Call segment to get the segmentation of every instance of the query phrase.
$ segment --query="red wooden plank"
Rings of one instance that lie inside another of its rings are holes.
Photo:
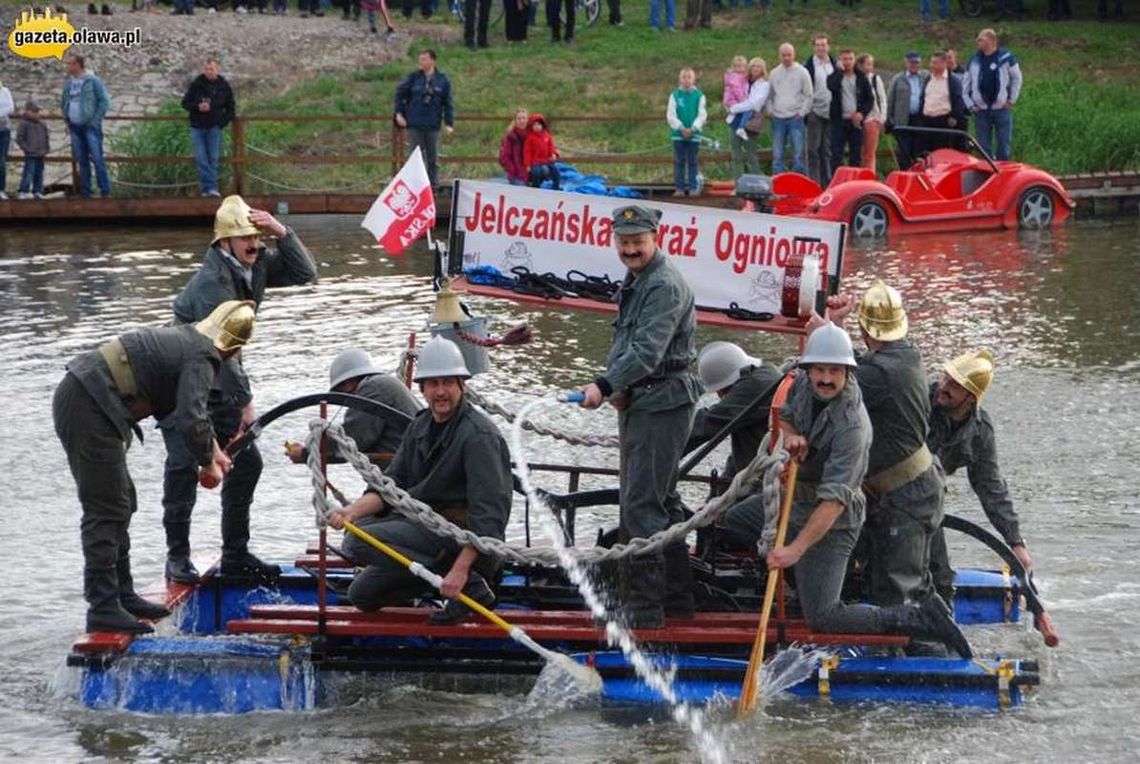
[[[91,654],[103,652],[120,652],[124,650],[130,645],[132,638],[131,634],[106,632],[94,632],[83,635],[74,642],[72,647],[73,651],[86,654]]]
[[[453,289],[480,296],[512,300],[523,303],[549,307],[610,313],[617,313],[617,304],[584,298],[565,297],[555,300],[550,300],[539,296],[520,294],[511,290],[469,283],[463,276],[453,281]],[[795,321],[778,315],[769,321],[748,321],[733,319],[718,311],[697,310],[695,315],[699,323],[728,328],[758,330],[799,335],[804,335],[804,325],[802,321]]]
[[[330,553],[326,558],[325,564],[328,569],[349,570],[354,567],[349,561]],[[295,563],[296,567],[315,569],[319,567],[319,554],[307,554],[296,558]]]
[[[434,610],[427,608],[403,607],[389,607],[373,612],[362,612],[351,606],[340,605],[327,607],[328,619],[355,622],[423,622]],[[592,618],[585,610],[527,610],[505,608],[495,611],[512,623],[529,627],[530,624],[589,626],[593,624]],[[721,612],[698,612],[692,619],[667,618],[669,626],[688,626],[706,628],[757,628],[758,616],[753,613]],[[251,606],[250,619],[293,620],[318,620],[320,610],[314,605],[276,604],[259,604]],[[790,619],[784,622],[786,626],[802,629],[807,627],[802,619]]]
[[[485,622],[469,621],[457,625],[442,626],[413,621],[376,622],[328,620],[325,633],[332,636],[354,636],[503,639],[507,636],[496,626]],[[659,629],[636,630],[634,634],[639,642],[699,645],[727,644],[750,645],[755,637],[755,628],[718,628],[682,626]],[[266,619],[262,620],[233,620],[226,625],[229,634],[270,634],[309,635],[318,633],[318,622],[305,620]],[[908,638],[890,635],[838,635],[818,634],[802,627],[790,627],[782,630],[785,641],[819,644],[854,644],[899,645],[908,643]],[[527,633],[538,642],[563,641],[605,644],[604,630],[595,627],[537,624],[526,627]],[[777,627],[769,627],[769,637],[774,643],[779,637]]]

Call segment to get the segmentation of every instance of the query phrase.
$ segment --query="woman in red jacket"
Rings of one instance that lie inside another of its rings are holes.
[[[541,113],[534,113],[528,119],[528,131],[524,146],[524,160],[529,186],[540,187],[545,180],[551,180],[553,190],[559,190],[559,178],[554,162],[559,156],[553,138],[548,129],[547,121]]]
[[[526,185],[528,178],[524,157],[524,146],[528,132],[528,114],[526,110],[521,108],[516,111],[512,125],[507,131],[501,142],[499,158],[499,163],[506,172],[508,181],[512,185]]]

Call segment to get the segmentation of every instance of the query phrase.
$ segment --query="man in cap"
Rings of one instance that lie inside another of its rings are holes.
[[[931,383],[929,391],[932,408],[927,443],[930,450],[937,456],[948,476],[965,466],[970,485],[987,516],[1028,572],[1034,564],[1020,530],[1019,518],[1010,497],[1008,487],[999,469],[994,428],[988,413],[981,407],[981,401],[992,380],[995,360],[987,349],[962,354],[944,365],[941,380]],[[931,570],[936,589],[948,602],[952,602],[954,577],[941,527],[934,536],[931,554]]]
[[[215,215],[214,238],[199,269],[172,303],[177,323],[199,322],[223,301],[238,299],[253,301],[255,311],[270,288],[310,283],[316,279],[316,264],[298,237],[266,211],[251,209],[240,196],[226,196]],[[167,449],[163,501],[168,553],[165,576],[175,582],[196,583],[200,576],[190,560],[190,520],[196,497],[197,481],[192,457],[167,421],[160,421]],[[265,564],[248,551],[250,503],[262,469],[262,459],[255,443],[237,455],[222,488],[222,573],[270,577],[279,573],[278,566]],[[228,359],[217,375],[209,400],[210,416],[219,441],[227,444],[257,418],[249,382],[239,353]],[[263,231],[277,238],[277,249],[267,249],[259,238]]]
[[[330,391],[361,396],[413,417],[421,408],[406,386],[395,378],[378,370],[366,350],[358,348],[343,350],[335,357],[330,367]],[[371,454],[392,454],[398,449],[408,425],[394,414],[390,417],[381,417],[366,411],[349,409],[344,418],[344,433],[353,440],[360,451]],[[307,450],[300,443],[288,443],[287,448],[288,456],[295,463],[302,463],[308,458]],[[333,448],[329,458],[336,461],[339,457]]]
[[[802,370],[797,376],[779,413],[785,448],[801,462],[789,523],[788,544],[767,554],[769,571],[793,567],[796,591],[805,619],[813,630],[831,633],[897,633],[943,642],[965,658],[971,657],[971,648],[941,599],[931,593],[918,604],[900,603],[884,606],[842,603],[840,596],[846,570],[864,521],[865,498],[861,487],[873,449],[871,421],[863,404],[850,338],[842,328],[825,324],[811,333],[799,364]]]
[[[896,126],[916,126],[922,123],[922,96],[930,76],[928,71],[921,69],[921,57],[919,53],[912,51],[905,54],[905,69],[893,76],[889,84],[887,96],[887,115],[886,130],[891,133]],[[905,131],[900,131],[894,135],[897,144],[896,158],[900,168],[908,169],[917,158],[918,139],[915,134]]]
[[[429,406],[416,414],[385,474],[413,498],[423,502],[455,524],[479,536],[503,539],[511,508],[512,484],[508,446],[496,426],[465,399],[465,385],[470,376],[460,349],[447,338],[437,337],[424,344],[414,378]],[[450,602],[430,619],[431,623],[446,624],[462,621],[471,611],[454,598],[461,592],[489,608],[496,600],[488,582],[496,576],[500,561],[454,539],[438,536],[413,520],[391,510],[371,487],[361,498],[329,517],[329,526],[339,529],[348,521],[444,577],[441,592]],[[408,600],[425,592],[427,585],[401,565],[353,535],[346,539],[345,550],[353,559],[368,566],[356,576],[348,592],[351,602],[365,612]]]
[[[933,591],[929,567],[932,538],[942,522],[944,479],[941,469],[926,445],[931,405],[920,351],[907,341],[908,321],[899,292],[879,280],[864,294],[858,306],[858,322],[868,352],[859,356],[856,375],[874,432],[864,489],[868,496],[864,581],[870,601],[883,606],[922,600]],[[840,326],[854,307],[853,297],[847,295],[829,300],[831,320]],[[813,327],[823,322],[817,317],[809,325]]]
[[[235,354],[250,338],[254,323],[253,303],[232,301],[220,304],[206,319],[194,325],[137,329],[73,358],[56,390],[52,405],[55,430],[66,452],[82,508],[81,540],[84,557],[84,596],[88,604],[86,630],[143,634],[153,630],[138,618],[157,619],[170,614],[164,606],[144,600],[134,592],[130,563],[129,523],[137,505],[134,486],[127,468],[126,454],[133,431],[143,438],[138,422],[149,416],[167,419],[173,435],[191,457],[195,477],[199,469],[219,481],[230,467],[230,460],[219,448],[207,411],[207,401],[215,375],[225,359]]]
[[[687,439],[700,389],[698,381],[687,369],[694,359],[695,303],[692,290],[657,245],[656,233],[661,212],[636,205],[616,208],[611,222],[618,255],[628,270],[618,294],[619,309],[605,372],[583,388],[583,407],[596,408],[607,400],[619,411],[620,464],[620,532],[623,540],[648,537],[683,518],[676,490],[679,462]],[[660,628],[666,613],[685,618],[693,613],[690,565],[686,545],[677,542],[664,551],[626,559],[621,566],[628,621],[633,628]]]

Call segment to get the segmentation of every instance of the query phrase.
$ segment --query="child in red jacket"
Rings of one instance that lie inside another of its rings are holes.
[[[549,131],[545,117],[539,113],[533,113],[528,120],[528,131],[524,146],[523,156],[528,179],[528,185],[539,188],[546,179],[551,181],[553,190],[559,190],[559,177],[554,162],[559,156],[552,136]]]

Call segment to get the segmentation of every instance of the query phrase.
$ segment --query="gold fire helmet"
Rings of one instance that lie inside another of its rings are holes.
[[[994,355],[988,349],[982,349],[974,352],[968,352],[958,356],[944,365],[944,371],[956,382],[973,395],[979,404],[992,381],[995,364]]]
[[[251,301],[229,300],[218,305],[209,316],[196,324],[197,331],[210,339],[216,349],[224,353],[235,350],[246,344],[252,336],[255,320],[255,303]]]
[[[257,235],[261,231],[249,219],[249,215],[252,209],[240,195],[231,195],[224,199],[216,212],[214,224],[214,238],[211,244],[216,244],[219,240],[232,237],[239,237]]]
[[[885,342],[895,341],[905,337],[908,330],[908,322],[901,296],[898,291],[878,279],[864,294],[859,304],[858,315],[859,324],[873,339]]]

